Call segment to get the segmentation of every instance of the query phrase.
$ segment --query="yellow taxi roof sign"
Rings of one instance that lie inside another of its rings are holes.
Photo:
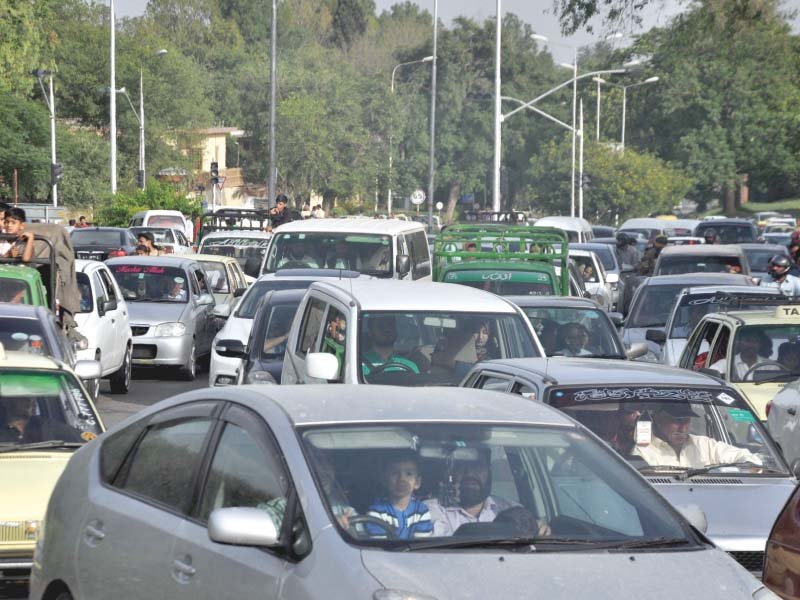
[[[775,313],[775,318],[785,318],[800,317],[800,305],[783,305],[777,307]]]

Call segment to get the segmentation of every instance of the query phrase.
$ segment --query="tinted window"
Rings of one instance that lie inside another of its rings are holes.
[[[225,428],[215,453],[201,503],[200,518],[205,521],[214,509],[230,507],[256,507],[268,512],[279,531],[284,517],[288,489],[286,477],[277,459],[279,455],[276,449],[266,454],[257,442],[247,431],[236,425],[228,423]]]
[[[78,286],[81,296],[79,313],[90,313],[93,311],[94,301],[94,297],[89,276],[85,273],[79,271],[76,275]]]
[[[186,511],[191,498],[196,472],[201,459],[204,443],[212,422],[204,418],[186,421],[174,422],[152,428],[146,433],[137,447],[121,487],[127,491],[135,493],[182,512]]]
[[[425,233],[420,230],[406,236],[411,256],[413,275],[413,279],[418,279],[430,275],[431,271],[429,250],[427,240]]]
[[[325,303],[318,299],[311,299],[307,306],[298,343],[297,353],[303,356],[309,351],[315,351],[317,337],[322,323],[323,315],[325,308]]]
[[[100,460],[101,476],[104,482],[112,484],[117,473],[137,440],[146,426],[146,421],[140,421],[129,426],[109,437],[104,441],[100,453]]]
[[[636,298],[636,304],[632,307],[630,317],[625,323],[626,328],[660,326],[664,326],[668,319],[679,292],[684,288],[685,284],[670,285],[648,286],[640,290]]]
[[[188,298],[186,279],[187,275],[181,268],[152,265],[126,264],[114,264],[109,267],[122,291],[124,298],[129,302],[145,302],[160,301],[187,302]]]
[[[22,304],[31,304],[31,292],[30,287],[26,281],[20,279],[6,278],[0,278],[0,302],[6,302]]]
[[[770,250],[759,250],[747,249],[745,252],[752,272],[766,272],[769,260],[776,255],[787,255],[785,249],[781,249],[780,251]]]
[[[235,317],[245,319],[252,319],[255,315],[256,310],[261,299],[271,290],[304,289],[309,287],[312,282],[311,280],[273,280],[259,281],[250,286],[240,302]]]
[[[124,244],[124,238],[120,231],[100,231],[88,229],[75,229],[71,234],[72,243],[76,246],[83,245],[111,246],[118,247]]]

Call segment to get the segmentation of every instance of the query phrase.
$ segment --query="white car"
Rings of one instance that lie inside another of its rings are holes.
[[[262,276],[251,285],[227,317],[225,324],[216,335],[212,344],[209,368],[209,386],[235,385],[242,362],[240,358],[225,357],[217,353],[216,347],[218,340],[239,340],[243,345],[247,344],[256,311],[262,298],[271,290],[296,289],[307,288],[312,282],[331,277],[340,278],[344,273],[344,277],[359,277],[358,273],[335,270],[315,269],[296,269],[292,270],[284,270]]]
[[[131,227],[130,230],[137,239],[142,232],[150,232],[154,237],[154,244],[166,253],[178,255],[193,254],[194,249],[182,230],[177,228],[159,227]]]
[[[800,436],[798,432],[800,428],[800,381],[798,372],[790,372],[780,371],[776,373],[776,377],[783,377],[783,382],[788,378],[794,379],[778,392],[766,406],[767,420],[767,429],[781,449],[784,457],[795,475],[800,475]]]
[[[613,290],[602,262],[594,252],[586,250],[582,250],[570,248],[569,252],[569,256],[577,265],[583,276],[586,291],[590,294],[591,298],[595,301],[606,311],[611,311],[613,306]]]
[[[88,340],[87,348],[78,349],[78,360],[99,360],[101,367],[101,378],[109,378],[111,393],[127,393],[130,385],[132,358],[132,336],[127,305],[113,275],[104,263],[96,261],[77,259],[75,263],[76,275],[81,295],[80,312],[74,316],[78,329]],[[94,391],[96,397],[99,388],[99,384]]]

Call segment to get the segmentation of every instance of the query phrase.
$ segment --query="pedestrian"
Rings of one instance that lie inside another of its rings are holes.
[[[622,266],[627,265],[632,267],[640,263],[641,257],[638,252],[638,249],[631,245],[630,242],[633,238],[624,232],[619,232],[616,236],[616,252],[618,263]]]
[[[76,225],[76,220],[74,219],[69,219],[68,224],[66,228],[66,230],[70,233],[75,229]]]
[[[768,273],[773,281],[765,280],[761,281],[760,285],[766,287],[775,287],[779,288],[782,294],[792,298],[800,296],[800,278],[790,273],[793,261],[788,257],[784,255],[775,255],[770,260],[768,264]]]
[[[292,221],[292,217],[287,207],[288,201],[288,197],[283,194],[279,194],[276,198],[276,202],[274,207],[269,212],[271,223],[273,228],[276,228],[284,224]]]
[[[658,235],[653,241],[653,245],[649,248],[648,248],[638,266],[639,275],[644,276],[650,276],[653,272],[660,253],[667,244],[667,237],[663,235]]]
[[[301,212],[300,212],[302,219],[306,219],[310,218],[312,213],[311,208],[309,203],[304,203],[302,206]]]
[[[324,209],[323,209],[321,204],[317,204],[312,212],[312,216],[315,218],[325,218],[326,215]]]
[[[158,256],[163,253],[159,247],[155,245],[154,240],[154,236],[152,232],[148,231],[142,231],[138,236],[137,242],[140,246],[144,246],[147,250],[147,256]]]

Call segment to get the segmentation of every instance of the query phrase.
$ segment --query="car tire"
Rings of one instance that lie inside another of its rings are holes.
[[[73,600],[73,596],[67,591],[64,591],[60,593],[53,599],[56,600]]]
[[[129,390],[131,378],[132,366],[132,346],[128,345],[124,356],[123,363],[118,371],[112,374],[110,378],[109,378],[111,393],[116,394],[127,394]]]
[[[189,355],[185,364],[180,368],[179,373],[182,379],[186,381],[193,381],[196,377],[197,362],[196,349],[196,343],[193,341]]]

